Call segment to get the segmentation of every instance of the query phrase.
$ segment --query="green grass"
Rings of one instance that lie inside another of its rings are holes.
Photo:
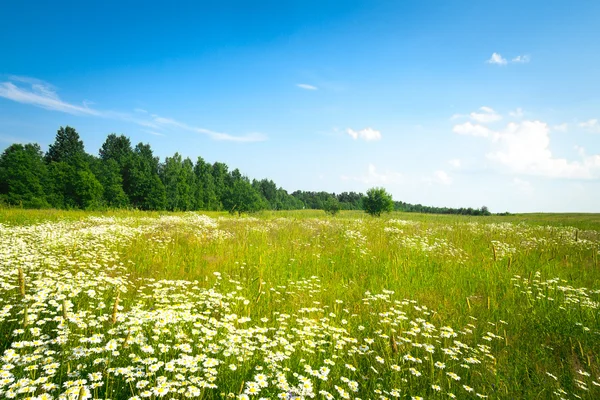
[[[265,212],[248,219],[210,212],[214,225],[188,214],[117,211],[105,213],[45,210],[33,211],[0,209],[1,255],[0,307],[12,306],[0,320],[0,351],[36,339],[29,329],[44,316],[51,320],[38,325],[48,337],[40,348],[57,352],[33,361],[39,363],[49,357],[61,365],[48,377],[62,388],[49,392],[56,397],[68,380],[75,399],[83,386],[98,398],[129,398],[144,391],[131,382],[146,380],[149,388],[162,385],[160,374],[170,384],[168,398],[187,398],[174,390],[191,386],[195,376],[219,387],[201,389],[198,398],[215,398],[242,393],[257,373],[265,373],[270,384],[257,397],[271,398],[291,390],[277,389],[273,382],[283,373],[291,386],[301,383],[295,373],[310,377],[317,399],[321,389],[339,398],[335,384],[354,397],[448,398],[448,392],[460,398],[476,398],[476,393],[494,398],[600,398],[600,365],[599,272],[600,216],[595,214],[528,214],[499,217],[472,217],[395,213],[377,219],[358,212],[343,212],[334,218],[317,211]],[[192,356],[220,359],[215,375],[204,367],[191,371],[160,371],[129,382],[113,368],[137,365],[130,354],[148,357],[141,349],[144,343],[154,348],[157,362],[179,359],[183,350],[158,351],[159,344],[174,346],[190,343]],[[10,363],[15,381],[0,387],[6,397],[8,387],[24,377],[34,380],[45,375],[40,370],[27,370],[28,361],[0,361],[0,367]],[[450,339],[439,337],[442,326],[451,326],[468,347],[455,361],[441,350],[455,346]],[[94,365],[94,347],[104,346],[113,337],[119,344],[120,354],[105,356],[106,361]],[[326,359],[335,361],[327,380],[312,377],[304,365],[319,369]],[[283,354],[281,362],[268,361],[266,344]],[[100,372],[103,385],[92,389],[87,373]],[[19,295],[18,268],[24,270],[27,296]],[[81,344],[80,339],[103,333],[99,344]],[[431,337],[422,334],[424,319],[436,327]],[[111,323],[117,288],[120,292],[115,324]],[[365,339],[374,339],[368,350],[357,350]],[[343,379],[356,382],[360,387],[355,394]],[[424,343],[436,346],[433,355],[423,350]],[[250,318],[249,323],[232,322],[233,316]],[[66,336],[65,343],[52,342],[59,332]],[[61,293],[69,300],[65,320]],[[404,360],[407,353],[421,359],[421,363]],[[462,377],[456,382],[445,373],[453,371]],[[36,354],[31,346],[25,346],[21,354]],[[434,360],[447,364],[444,370],[434,367]],[[34,393],[37,397],[44,392],[39,382]],[[213,352],[206,344],[212,340],[218,348]],[[420,326],[421,332],[412,331],[411,321]],[[78,358],[76,348],[84,346],[83,355]],[[415,377],[410,368],[415,367],[422,374]],[[481,363],[467,364],[469,356]],[[186,380],[179,386],[177,372]],[[106,233],[110,226],[120,233]],[[294,350],[285,350],[285,340]],[[53,298],[57,305],[47,306]],[[438,393],[432,385],[442,386]]]

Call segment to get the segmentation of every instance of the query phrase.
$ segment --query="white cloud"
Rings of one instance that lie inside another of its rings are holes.
[[[161,137],[165,136],[165,134],[158,132],[150,130],[142,130],[143,132],[148,133],[155,136],[161,136]]]
[[[459,159],[452,159],[447,162],[454,168],[460,168],[462,164],[461,160]]]
[[[148,111],[144,110],[146,109],[138,108],[134,108],[134,111],[138,113],[147,114],[148,114]]]
[[[154,122],[162,126],[172,126],[184,130],[197,133],[205,134],[215,140],[221,141],[244,142],[258,142],[267,140],[267,138],[264,134],[258,133],[251,133],[241,136],[234,136],[226,133],[218,132],[203,128],[191,126],[182,122],[169,118],[161,117],[154,114],[152,115]]]
[[[529,195],[533,194],[534,190],[533,187],[529,181],[524,180],[517,177],[515,177],[512,182],[512,184],[516,189],[525,194],[529,196]]]
[[[561,123],[563,124],[555,125],[552,128],[552,130],[562,132],[567,132],[568,128],[568,124],[566,123]]]
[[[600,122],[596,119],[591,119],[589,120],[578,124],[579,128],[580,127],[590,131],[596,133],[600,132]]]
[[[470,122],[466,122],[462,124],[458,124],[453,127],[453,132],[462,135],[474,136],[479,137],[488,137],[492,131],[490,129],[482,125],[478,124],[474,124]]]
[[[303,89],[308,90],[317,90],[319,89],[315,86],[307,84],[297,84],[296,86]]]
[[[496,53],[494,52],[490,58],[485,62],[492,64],[502,65],[506,65],[507,64],[507,60],[504,58],[498,53]]]
[[[100,116],[101,113],[84,105],[75,105],[61,100],[52,86],[36,80],[32,80],[25,82],[23,78],[13,80],[15,81],[28,83],[31,88],[26,88],[15,85],[13,82],[4,82],[0,83],[0,97],[2,97],[16,102],[33,105],[50,110],[54,110],[76,115],[85,115]]]
[[[268,138],[262,133],[251,133],[240,136],[236,136],[203,128],[195,127],[167,118],[160,117],[155,115],[137,117],[130,114],[116,111],[95,109],[88,106],[89,102],[79,105],[63,101],[58,95],[55,88],[46,82],[34,78],[15,76],[10,76],[8,81],[0,83],[0,97],[24,104],[29,104],[46,109],[75,115],[99,117],[130,122],[151,129],[154,135],[165,135],[156,131],[174,127],[207,135],[217,141],[250,142],[264,141]],[[138,114],[147,114],[147,110],[135,109]]]
[[[506,168],[511,172],[522,174],[542,176],[553,178],[580,179],[595,179],[600,178],[600,155],[587,156],[582,148],[580,152],[580,159],[576,161],[570,161],[563,158],[557,158],[553,156],[549,148],[550,141],[548,124],[540,121],[524,121],[520,123],[511,123],[502,131],[493,133],[492,140],[495,150],[485,155],[488,159]]]
[[[355,140],[360,139],[367,141],[376,141],[382,138],[381,132],[373,129],[373,128],[368,127],[358,131],[348,128],[346,132],[351,137]]]
[[[490,123],[498,121],[503,118],[492,109],[488,107],[483,106],[478,110],[481,112],[473,112],[469,114],[470,118],[475,121],[481,123]]]
[[[402,180],[402,176],[400,173],[392,171],[386,171],[382,173],[378,172],[374,164],[369,164],[367,173],[360,176],[355,177],[344,175],[343,174],[340,178],[345,181],[355,181],[363,183],[368,185],[387,184],[400,183]]]
[[[518,108],[513,111],[509,112],[509,116],[513,117],[514,118],[520,118],[524,116],[524,112],[523,112],[522,108]]]
[[[434,181],[443,185],[448,185],[452,184],[453,180],[445,171],[441,170],[438,170],[434,172]]]
[[[511,62],[516,63],[529,63],[531,58],[530,57],[529,55],[518,55],[511,60]]]

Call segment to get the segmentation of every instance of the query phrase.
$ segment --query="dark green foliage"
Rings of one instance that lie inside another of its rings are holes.
[[[228,172],[228,168],[226,164],[218,162],[215,162],[212,167],[212,172],[214,183],[215,190],[215,194],[217,199],[217,210],[222,210],[224,198],[227,194],[227,190],[229,177]]]
[[[65,162],[71,165],[77,165],[85,162],[86,155],[83,142],[74,128],[67,126],[65,128],[61,127],[57,132],[55,142],[50,145],[45,157],[47,163],[56,162]]]
[[[46,199],[45,186],[47,182],[47,171],[46,166],[43,161],[43,154],[38,144],[13,144],[6,149],[0,157],[0,197],[4,203],[12,205],[21,205],[27,208],[41,208],[49,206]]]
[[[457,214],[462,215],[485,216],[491,215],[491,213],[486,206],[481,207],[481,209],[465,208],[456,208],[440,207],[424,206],[420,204],[412,204],[399,201],[395,201],[394,204],[394,208],[396,211],[409,212],[413,212],[435,214]]]
[[[135,148],[130,158],[128,159],[126,167],[128,185],[124,188],[127,194],[133,207],[145,210],[162,210],[166,208],[167,204],[167,200],[165,187],[158,174],[159,160],[154,156],[149,144],[139,143]]]
[[[242,177],[238,170],[236,169],[230,174],[231,186],[227,189],[226,194],[223,199],[223,208],[231,213],[236,213],[240,214],[246,212],[255,212],[268,207],[268,203],[264,197],[254,188],[247,177]]]
[[[129,200],[123,189],[123,182],[120,169],[118,163],[112,158],[100,163],[99,173],[96,175],[103,188],[103,196],[105,204],[109,207],[114,208],[123,208],[129,206]]]
[[[198,157],[197,161],[194,167],[194,174],[196,178],[195,199],[196,209],[212,210],[216,210],[220,204],[216,194],[214,178],[212,174],[212,166],[204,161],[201,157]]]
[[[182,160],[180,153],[176,153],[173,157],[167,157],[160,169],[160,175],[166,191],[167,205],[167,209],[173,211],[187,211],[195,209],[196,202],[195,195],[197,183],[192,162],[188,159]]]
[[[0,156],[0,204],[30,208],[52,207],[66,209],[76,208],[81,209],[122,208],[131,207],[144,210],[190,211],[195,210],[226,210],[232,213],[253,212],[266,209],[276,210],[321,209],[334,216],[341,210],[364,210],[375,216],[390,210],[390,204],[397,210],[411,212],[448,213],[476,215],[490,215],[488,208],[484,206],[480,209],[464,208],[458,209],[429,207],[399,202],[392,203],[384,189],[371,189],[368,194],[375,190],[370,197],[357,192],[344,192],[339,194],[324,192],[296,191],[291,194],[268,179],[250,181],[237,169],[230,171],[226,163],[216,162],[211,165],[199,157],[194,165],[189,158],[183,159],[179,153],[165,159],[164,163],[154,156],[150,144],[139,143],[133,150],[130,139],[123,135],[109,134],[99,151],[99,157],[86,154],[83,142],[74,128],[67,126],[59,128],[54,142],[44,156],[38,144],[10,145]]]
[[[74,168],[65,162],[53,162],[48,165],[47,200],[52,207],[66,209],[74,208],[75,204],[72,200],[72,184],[74,173]]]
[[[363,199],[363,204],[365,211],[370,215],[379,217],[383,212],[389,212],[393,211],[394,205],[392,197],[384,188],[372,188],[367,191],[366,198]]]
[[[50,147],[44,158],[48,164],[48,191],[47,195],[48,201],[53,207],[62,208],[75,208],[88,209],[101,207],[102,203],[103,187],[92,171],[92,167],[99,168],[94,158],[85,153],[83,142],[74,128],[68,126],[57,130],[55,141]]]
[[[72,187],[73,191],[72,195],[72,199],[76,208],[87,209],[93,209],[98,208],[102,205],[103,193],[103,186],[96,178],[94,174],[88,169],[75,169],[75,175],[72,179]]]
[[[113,133],[109,135],[99,151],[100,159],[104,161],[111,160],[115,160],[120,169],[125,166],[127,161],[131,156],[133,152],[131,145],[130,139],[122,135],[118,136]]]
[[[324,211],[328,214],[335,216],[340,211],[341,207],[340,203],[336,197],[332,197],[328,199],[327,200],[324,205]]]

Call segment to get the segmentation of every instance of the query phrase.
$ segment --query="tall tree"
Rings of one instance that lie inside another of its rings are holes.
[[[178,152],[172,157],[167,157],[164,162],[160,167],[160,177],[165,187],[167,203],[166,208],[171,211],[177,211],[181,210],[180,205],[180,200],[179,195],[180,191],[179,186],[179,177],[182,165],[182,159]]]
[[[103,196],[105,204],[109,207],[114,208],[123,208],[129,206],[129,200],[123,188],[123,182],[120,169],[118,163],[113,159],[109,159],[99,163],[99,174],[96,175],[103,187]]]
[[[48,164],[50,196],[51,203],[57,207],[78,208],[86,209],[99,207],[102,203],[102,196],[103,190],[102,186],[90,169],[90,157],[85,152],[83,142],[75,129],[68,126],[58,130],[54,143],[50,145],[45,157]]]
[[[197,209],[196,205],[195,192],[197,185],[196,177],[194,173],[194,166],[192,161],[188,158],[183,160],[179,178],[179,188],[180,206],[182,210],[188,211]]]
[[[121,168],[125,165],[128,158],[132,155],[133,151],[131,147],[131,143],[129,138],[123,135],[118,136],[112,133],[107,136],[105,141],[100,148],[99,153],[101,160],[106,161],[111,159],[117,162],[118,166]]]
[[[219,204],[217,209],[222,209],[223,205],[224,198],[227,194],[229,181],[228,168],[226,164],[218,162],[215,162],[212,167],[212,173],[214,181],[215,187],[215,193]]]
[[[48,207],[49,205],[46,199],[45,187],[47,180],[47,170],[43,160],[43,154],[38,144],[14,144],[5,149],[0,158],[0,199],[3,199],[6,203],[14,205],[21,205],[28,208],[37,208]]]
[[[194,167],[194,173],[196,177],[196,188],[195,193],[196,205],[196,209],[217,210],[219,202],[215,190],[214,178],[212,174],[212,166],[201,158],[199,156]]]
[[[133,153],[127,163],[128,179],[129,185],[125,188],[131,202],[132,206],[145,210],[160,210],[166,208],[166,191],[163,183],[158,174],[159,159],[155,157],[149,144],[139,143],[135,148]]]
[[[240,175],[237,169],[232,172],[230,176],[231,185],[227,189],[227,193],[224,197],[223,203],[224,209],[232,213],[236,212],[239,214],[246,212],[255,212],[268,207],[268,203],[260,193],[253,187],[248,178]]]
[[[47,163],[54,162],[65,162],[71,165],[79,165],[85,162],[85,153],[83,141],[81,140],[79,135],[74,128],[67,126],[65,127],[60,127],[56,135],[55,142],[50,145],[45,157]]]

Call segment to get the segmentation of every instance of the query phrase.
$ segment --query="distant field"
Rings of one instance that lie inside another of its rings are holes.
[[[320,211],[266,212],[250,217],[233,217],[223,213],[95,212],[0,209],[0,398],[36,399],[277,398],[415,399],[480,398],[518,399],[523,398],[600,399],[600,214],[532,214],[480,217],[394,213],[376,219],[359,212],[344,212],[332,218]]]

